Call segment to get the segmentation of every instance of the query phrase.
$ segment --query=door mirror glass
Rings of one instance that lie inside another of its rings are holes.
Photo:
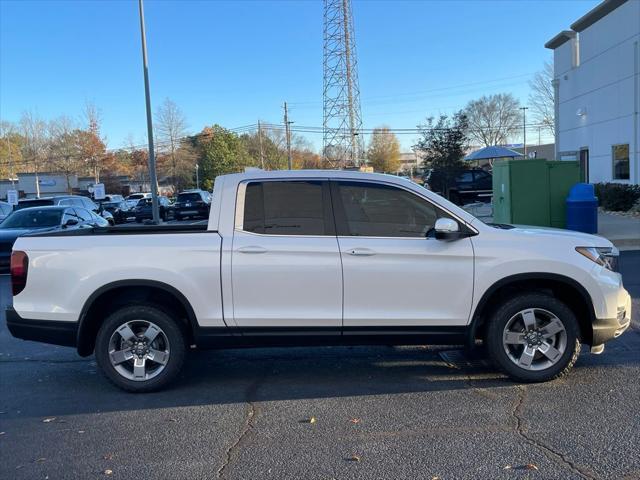
[[[438,218],[435,223],[435,235],[436,239],[441,240],[449,240],[456,239],[460,237],[460,227],[457,221],[450,218]]]
[[[77,225],[78,224],[78,220],[74,219],[67,219],[65,223],[64,222],[64,227],[68,227]]]

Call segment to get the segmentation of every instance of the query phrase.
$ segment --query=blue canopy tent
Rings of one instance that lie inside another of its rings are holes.
[[[485,147],[473,152],[465,157],[464,160],[469,161],[486,160],[490,160],[498,158],[509,158],[522,157],[523,154],[510,149],[505,147],[497,146],[488,146],[490,147]]]

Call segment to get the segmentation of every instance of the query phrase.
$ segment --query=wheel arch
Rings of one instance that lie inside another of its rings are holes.
[[[515,291],[524,292],[538,291],[546,293],[550,292],[555,297],[562,301],[573,311],[580,326],[580,331],[583,343],[591,345],[593,334],[593,323],[595,319],[595,311],[592,300],[585,287],[575,280],[564,275],[542,272],[532,272],[512,275],[499,280],[485,291],[473,312],[467,338],[468,346],[472,347],[477,339],[483,336],[487,320],[497,305],[509,294]]]
[[[132,279],[112,282],[104,285],[91,294],[85,302],[79,317],[76,343],[78,352],[81,356],[89,356],[94,350],[97,332],[107,315],[119,307],[134,303],[143,303],[160,305],[174,312],[181,320],[187,331],[187,337],[191,343],[193,339],[193,333],[198,325],[195,313],[188,299],[176,288],[163,282],[143,279]]]

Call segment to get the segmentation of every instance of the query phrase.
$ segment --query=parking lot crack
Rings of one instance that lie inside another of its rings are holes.
[[[527,396],[527,389],[523,386],[517,385],[517,396],[516,401],[510,413],[515,422],[515,431],[525,442],[541,451],[545,457],[553,463],[561,467],[568,469],[581,478],[588,480],[598,480],[592,473],[586,471],[561,452],[555,450],[531,435],[526,428],[523,414],[525,401]]]
[[[247,407],[242,427],[237,438],[226,450],[224,461],[218,469],[215,477],[220,479],[225,477],[233,460],[238,454],[240,450],[248,438],[255,426],[255,418],[259,412],[259,408],[254,400],[253,401],[260,382],[256,382],[249,387],[246,395],[247,399],[246,401]]]

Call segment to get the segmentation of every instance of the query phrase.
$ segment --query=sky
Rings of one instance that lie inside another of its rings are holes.
[[[593,0],[466,0],[353,0],[353,8],[364,129],[384,125],[394,128],[413,128],[427,117],[456,112],[470,100],[488,94],[510,92],[526,104],[529,78],[553,55],[543,44],[600,2]],[[322,126],[323,1],[319,0],[199,0],[145,0],[145,11],[153,111],[168,97],[186,114],[191,134],[217,122],[229,129],[258,122],[282,123],[282,102],[287,101],[294,126]],[[137,0],[56,1],[0,0],[0,120],[18,121],[23,111],[30,111],[47,120],[64,114],[79,120],[85,103],[92,102],[99,108],[103,132],[110,149],[127,145],[130,138],[138,145],[146,142],[146,124],[138,9]],[[401,136],[402,147],[407,151],[417,138],[414,134]],[[321,135],[307,135],[317,149],[321,147]]]

